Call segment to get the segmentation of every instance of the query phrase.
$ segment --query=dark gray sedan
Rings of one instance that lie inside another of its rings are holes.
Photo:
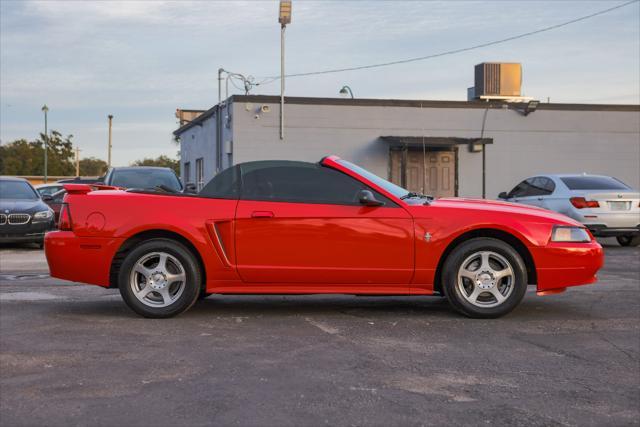
[[[21,178],[1,176],[0,181],[0,243],[37,243],[42,247],[45,233],[54,227],[54,216],[53,211],[42,199],[40,195],[27,180]]]

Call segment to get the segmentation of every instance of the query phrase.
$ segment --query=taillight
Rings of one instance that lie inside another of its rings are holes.
[[[589,208],[596,208],[600,207],[598,201],[592,200],[587,200],[583,197],[574,197],[570,199],[571,204],[578,209]]]
[[[71,231],[72,229],[71,214],[70,216],[69,204],[63,203],[61,207],[58,224],[58,229],[64,231]]]

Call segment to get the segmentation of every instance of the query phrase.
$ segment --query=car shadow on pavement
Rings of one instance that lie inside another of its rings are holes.
[[[391,317],[406,318],[427,318],[435,320],[456,319],[467,319],[452,309],[445,298],[437,297],[361,297],[342,295],[285,296],[279,295],[260,296],[256,295],[240,296],[213,295],[203,300],[199,301],[189,310],[173,319],[231,318],[240,316],[270,318],[293,316],[319,316],[348,315],[357,317],[378,319]],[[511,320],[589,319],[591,315],[590,306],[577,304],[574,300],[544,299],[529,294],[516,309],[505,317]],[[99,300],[73,300],[51,305],[47,311],[55,311],[55,316],[63,316],[122,319],[142,318],[127,307],[123,301],[114,298]]]
[[[362,297],[339,295],[285,296],[278,295],[259,296],[233,296],[213,295],[199,301],[190,309],[174,319],[201,317],[218,317],[251,316],[274,317],[296,315],[327,315],[344,314],[363,317],[406,316],[415,316],[454,317],[458,316],[450,307],[446,299],[438,297]],[[56,316],[100,317],[117,318],[142,318],[126,306],[124,302],[106,294],[104,299],[79,300],[75,299],[51,304],[47,310]]]

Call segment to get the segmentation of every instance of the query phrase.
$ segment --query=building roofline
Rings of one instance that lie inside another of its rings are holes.
[[[293,97],[285,97],[285,104],[309,105],[358,106],[387,107],[433,108],[500,109],[506,104],[501,101],[458,101],[436,100],[412,100],[359,98],[353,99],[343,98]],[[537,110],[576,111],[608,111],[631,112],[640,112],[640,104],[589,104],[567,103],[546,103],[540,102],[537,106]],[[233,95],[226,101],[233,102],[243,102],[276,104],[280,102],[280,96],[264,95]],[[177,136],[190,128],[201,123],[216,113],[218,105],[216,105],[192,121],[172,133]],[[524,109],[527,103],[508,103],[516,108]]]
[[[216,105],[211,108],[205,111],[200,115],[193,120],[186,123],[173,132],[173,136],[177,136],[193,126],[199,125],[207,119],[215,114],[218,109],[218,105]],[[188,111],[187,109],[182,111]]]
[[[391,99],[374,99],[362,98],[358,99],[340,98],[291,97],[284,97],[287,104],[318,105],[366,106],[386,106],[444,108],[472,108],[485,109],[487,106],[501,108],[505,102],[497,101],[458,101],[436,100],[413,100]],[[601,111],[640,111],[640,104],[588,104],[566,103],[546,103],[540,102],[536,109],[545,110],[575,110],[582,111],[586,110]],[[258,102],[279,103],[279,96],[257,95],[234,95],[230,98],[232,102]],[[513,105],[521,105],[517,103],[509,103]]]

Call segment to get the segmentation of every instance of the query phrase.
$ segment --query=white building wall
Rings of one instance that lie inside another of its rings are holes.
[[[204,166],[204,181],[205,183],[215,176],[218,171],[216,156],[216,143],[217,137],[216,133],[217,125],[216,115],[215,113],[206,119],[194,125],[183,131],[180,135],[180,139],[181,179],[186,183],[188,182],[195,183],[196,165],[196,160],[202,157]],[[222,110],[223,123],[222,121],[222,153],[221,158],[222,166],[219,170],[223,170],[232,164],[232,131],[231,127],[232,119],[227,113],[227,109],[225,106]],[[184,164],[190,162],[190,172],[191,176],[187,179],[184,175],[185,171]]]
[[[233,106],[233,163],[262,159],[283,159],[315,161],[328,154],[334,154],[357,163],[383,177],[388,177],[388,145],[378,138],[382,136],[414,136],[480,138],[485,109],[479,108],[428,108],[389,106],[285,104],[285,141],[279,139],[279,105],[275,103],[237,102]],[[494,144],[487,147],[486,175],[487,197],[495,198],[500,191],[508,190],[525,177],[550,172],[583,172],[613,175],[636,187],[640,187],[640,113],[636,111],[596,111],[538,110],[526,116],[512,109],[492,108],[487,113],[484,137],[493,138]],[[466,145],[460,145],[459,150],[459,196],[478,197],[482,195],[482,153],[468,153]],[[261,105],[269,106],[269,112],[260,112]]]
[[[271,97],[234,97],[229,110],[223,109],[222,170],[230,165],[253,160],[276,159],[300,160],[314,162],[329,154],[334,154],[357,163],[383,177],[389,177],[389,146],[379,136],[413,136],[480,138],[485,108],[461,108],[361,105],[310,104],[290,103],[285,105],[285,140],[279,140],[279,104]],[[517,111],[500,107],[488,109],[483,137],[492,138],[494,143],[487,146],[486,161],[487,198],[495,198],[500,191],[507,191],[524,178],[537,174],[582,172],[612,175],[640,189],[640,111],[622,111],[616,110],[602,111],[583,109],[571,110],[552,106],[542,107],[525,117]],[[216,174],[216,118],[214,114],[203,121],[202,126],[193,125],[181,133],[181,163],[191,161],[191,183],[194,179],[196,158],[203,158],[205,163],[205,182]],[[459,196],[478,197],[482,194],[482,153],[469,153],[466,145],[460,145],[458,151]]]

